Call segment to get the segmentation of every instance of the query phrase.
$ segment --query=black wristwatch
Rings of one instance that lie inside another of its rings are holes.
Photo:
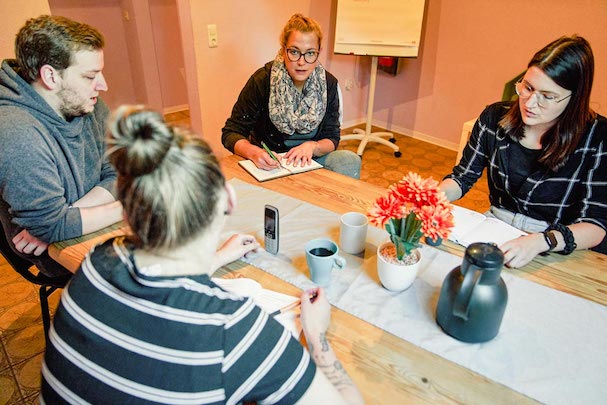
[[[556,247],[558,243],[555,235],[553,231],[551,230],[544,230],[543,235],[547,244],[548,244],[549,249],[545,252],[549,252],[551,251]]]

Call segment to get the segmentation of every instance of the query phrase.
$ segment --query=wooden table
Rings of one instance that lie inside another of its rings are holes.
[[[502,385],[427,351],[363,321],[337,308],[333,308],[331,326],[328,332],[328,337],[343,365],[359,387],[368,404],[413,402],[504,403],[535,403],[531,399]],[[222,159],[222,166],[227,179],[236,178],[319,206],[338,213],[353,211],[366,212],[374,199],[387,190],[322,169],[261,183],[259,183],[237,165],[238,157],[230,156]],[[569,256],[553,255],[538,258],[524,268],[515,270],[504,270],[533,281],[607,306],[607,256],[588,251],[578,251]],[[70,269],[79,264],[85,253],[91,246],[127,229],[116,224],[109,234],[105,232],[52,245],[49,249],[50,256]],[[266,288],[296,295],[297,288],[263,271],[237,261],[228,267],[237,275],[255,279]],[[463,247],[445,241],[440,248],[456,255],[463,256]]]

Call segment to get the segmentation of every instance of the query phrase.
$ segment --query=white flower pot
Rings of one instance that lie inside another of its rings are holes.
[[[418,273],[421,261],[421,251],[418,249],[413,250],[411,254],[416,256],[418,260],[412,264],[406,264],[387,259],[382,256],[381,252],[384,247],[393,243],[390,241],[386,241],[378,246],[377,251],[377,266],[379,279],[384,288],[391,291],[404,291],[412,285]]]

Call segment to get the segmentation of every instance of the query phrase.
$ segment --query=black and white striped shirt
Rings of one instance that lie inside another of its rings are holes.
[[[315,371],[315,365],[299,342],[280,324],[254,304],[251,299],[245,299],[221,289],[206,276],[152,277],[141,274],[136,267],[127,242],[119,237],[96,247],[88,256],[63,293],[51,330],[42,370],[42,385],[41,400],[47,403],[67,402],[113,403],[234,404],[243,401],[256,401],[260,403],[292,403],[298,400],[311,384]]]

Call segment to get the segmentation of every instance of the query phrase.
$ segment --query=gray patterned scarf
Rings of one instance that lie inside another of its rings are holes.
[[[325,115],[327,102],[327,92],[326,75],[324,67],[319,63],[307,79],[301,93],[296,88],[285,66],[283,56],[279,53],[273,63],[271,71],[270,82],[269,115],[272,122],[281,132],[291,135],[295,133],[306,134],[317,128]]]

